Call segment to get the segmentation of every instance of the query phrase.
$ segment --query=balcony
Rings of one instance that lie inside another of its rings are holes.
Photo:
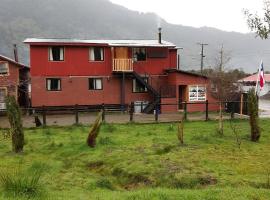
[[[113,59],[113,72],[133,72],[133,60],[131,59]]]

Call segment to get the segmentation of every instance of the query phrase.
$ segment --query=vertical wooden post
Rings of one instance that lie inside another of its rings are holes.
[[[43,104],[42,109],[43,122],[43,126],[46,126],[46,109],[44,105]]]
[[[243,93],[241,93],[240,107],[240,116],[244,115],[243,114]]]
[[[209,119],[209,103],[207,99],[205,103],[206,109],[205,121],[208,121]]]
[[[184,105],[184,120],[187,120],[187,102],[185,100]]]
[[[105,104],[103,102],[102,107],[102,122],[105,122]]]
[[[235,107],[235,102],[232,102],[231,113],[231,119],[234,119]]]
[[[130,107],[130,122],[133,122],[134,118],[133,116],[134,112],[134,102],[131,102]]]
[[[156,105],[155,108],[155,121],[158,122],[158,113],[159,115],[158,110],[158,105]]]
[[[79,123],[79,119],[78,110],[78,106],[77,103],[74,107],[75,119],[75,124],[78,125]]]
[[[143,101],[141,101],[141,106],[140,104],[141,108],[141,114],[143,111]]]

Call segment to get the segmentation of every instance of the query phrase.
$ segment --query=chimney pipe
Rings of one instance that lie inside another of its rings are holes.
[[[14,52],[14,59],[17,63],[18,61],[18,54],[17,45],[15,44],[13,45],[14,49],[13,48]]]
[[[158,29],[158,40],[159,44],[162,44],[162,29],[160,26]]]

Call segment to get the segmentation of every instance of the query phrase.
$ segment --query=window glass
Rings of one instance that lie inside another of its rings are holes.
[[[90,52],[89,58],[90,56],[90,61],[104,61],[104,49],[101,47],[91,47],[90,50],[89,54]]]
[[[8,63],[6,62],[1,62],[0,65],[0,75],[4,75],[8,74]]]
[[[145,61],[146,59],[146,49],[144,48],[133,48],[133,59],[136,61]]]
[[[4,88],[0,88],[0,103],[4,103],[5,101],[6,93],[6,89]]]
[[[53,78],[51,79],[47,79],[47,90],[50,91],[60,91],[61,89],[61,80],[59,79]]]
[[[206,99],[206,88],[205,86],[201,86],[195,85],[197,86],[189,86],[189,101],[205,101]]]
[[[50,47],[49,50],[49,57],[50,61],[63,61],[64,59],[64,47],[58,46],[52,46],[54,47]]]
[[[133,79],[133,92],[137,93],[135,92],[140,93],[147,92],[147,88],[142,84],[135,79]],[[148,83],[148,78],[143,78],[146,83]]]
[[[102,80],[101,78],[89,78],[89,90],[101,90],[103,89]]]

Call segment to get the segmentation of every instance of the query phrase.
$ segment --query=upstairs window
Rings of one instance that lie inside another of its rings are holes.
[[[146,61],[146,49],[144,48],[133,48],[133,59],[136,61]]]
[[[64,61],[64,47],[60,46],[53,46],[49,48],[49,60],[52,61]]]
[[[148,91],[146,87],[135,79],[133,79],[133,92],[136,93],[144,93]],[[146,77],[142,79],[147,83],[148,83],[148,78]]]
[[[8,63],[6,62],[0,62],[0,75],[8,75],[9,71]]]
[[[46,79],[46,84],[48,92],[49,91],[60,91],[61,89],[61,79],[55,78],[48,78],[50,79]]]
[[[101,90],[103,89],[102,78],[89,78],[89,90]]]
[[[104,61],[104,48],[102,47],[91,47],[89,51],[89,55],[90,61]]]

